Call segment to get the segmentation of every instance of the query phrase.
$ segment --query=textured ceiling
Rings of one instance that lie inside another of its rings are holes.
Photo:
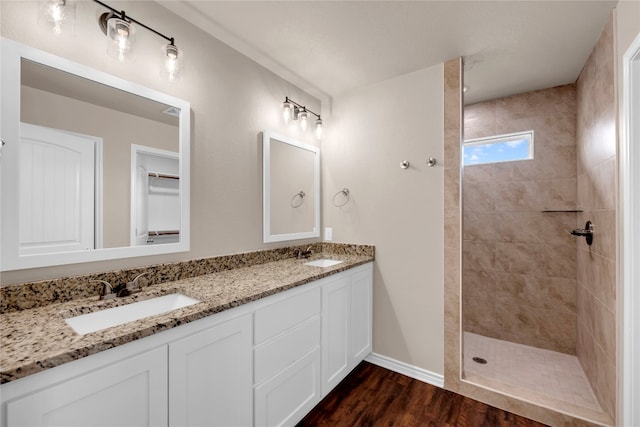
[[[438,64],[459,56],[465,57],[465,82],[469,89],[465,96],[467,103],[563,84],[575,81],[616,2],[612,1],[267,1],[218,1],[184,0],[159,3],[324,101],[354,89]]]

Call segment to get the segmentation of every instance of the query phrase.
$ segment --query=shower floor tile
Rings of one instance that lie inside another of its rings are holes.
[[[593,418],[603,419],[603,412],[596,398],[576,356],[561,353],[496,339],[476,334],[464,332],[464,365],[465,379],[507,392],[509,394],[561,410],[575,413],[584,408],[583,414]],[[486,360],[487,364],[480,364],[473,361],[473,357],[479,357]]]

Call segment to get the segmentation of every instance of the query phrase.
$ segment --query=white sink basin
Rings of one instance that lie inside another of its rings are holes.
[[[308,262],[303,265],[305,265],[317,267],[328,267],[342,263],[343,261],[327,259],[320,259],[314,261]]]
[[[71,318],[65,319],[66,323],[74,329],[78,334],[82,335],[155,315],[164,313],[198,303],[201,301],[176,293],[150,299],[112,308],[81,315]]]

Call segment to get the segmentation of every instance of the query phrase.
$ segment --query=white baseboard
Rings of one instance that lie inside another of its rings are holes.
[[[407,376],[415,379],[438,387],[443,388],[444,384],[444,376],[397,360],[371,352],[365,359],[368,362]]]

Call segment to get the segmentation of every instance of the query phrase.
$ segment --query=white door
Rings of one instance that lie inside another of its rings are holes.
[[[58,130],[25,123],[21,123],[19,194],[19,232],[20,254],[26,255],[95,249],[95,151],[96,141],[88,137],[71,134]]]
[[[169,409],[170,425],[183,427],[248,426],[253,424],[252,367],[252,316],[247,314],[169,344]]]
[[[349,318],[350,308],[349,304],[350,284],[350,277],[346,275],[322,287],[322,375],[323,379],[322,392],[324,397],[348,374],[350,365],[349,346]]]
[[[40,426],[79,427],[120,427],[143,426],[154,427],[167,426],[167,347],[165,345],[155,349],[111,364],[28,395],[8,402],[6,406],[7,427],[36,427]]]
[[[366,269],[355,274],[351,278],[350,303],[350,338],[349,340],[351,348],[349,355],[351,359],[351,368],[353,368],[369,354],[372,350],[372,270],[370,264]]]
[[[321,351],[319,346],[269,380],[256,387],[255,392],[255,426],[287,426],[294,425],[304,417],[321,399],[320,371],[321,367]]]

